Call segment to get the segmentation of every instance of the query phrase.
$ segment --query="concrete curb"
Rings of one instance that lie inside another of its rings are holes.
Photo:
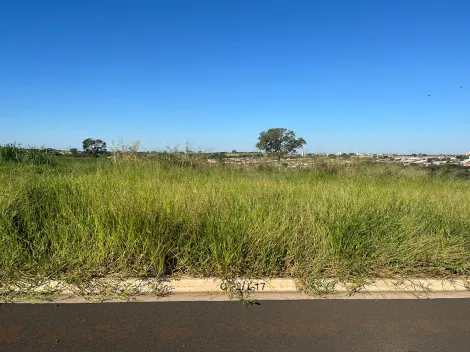
[[[461,279],[455,280],[421,279],[384,279],[368,280],[370,283],[355,288],[353,283],[345,283],[332,279],[319,281],[320,285],[330,288],[332,293],[371,292],[369,293],[382,292],[445,292],[468,291],[470,288],[470,281]],[[187,278],[168,282],[173,288],[172,293],[205,292],[221,292],[229,290],[232,284],[232,289],[255,293],[269,293],[273,292],[286,293],[301,292],[301,287],[296,280],[283,278],[275,279],[245,279],[237,280],[231,284],[219,279],[214,278],[210,279],[196,279]]]
[[[287,278],[267,279],[248,279],[224,280],[217,278],[177,278],[165,280],[159,279],[129,279],[121,280],[107,278],[98,279],[81,286],[76,286],[60,281],[50,281],[32,286],[27,286],[19,284],[8,288],[15,295],[21,296],[22,292],[32,292],[38,294],[45,294],[61,300],[65,298],[73,302],[83,300],[79,297],[88,297],[97,296],[105,292],[112,292],[111,297],[125,296],[136,298],[140,301],[205,301],[251,298],[263,300],[277,300],[332,298],[372,299],[409,298],[470,298],[470,280],[464,279],[369,279],[363,286],[332,279],[319,280],[316,284],[318,290],[309,294],[302,293],[302,288],[296,280]],[[110,301],[117,301],[111,298]]]

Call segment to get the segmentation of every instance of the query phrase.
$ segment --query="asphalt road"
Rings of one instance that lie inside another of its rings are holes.
[[[296,301],[264,301],[259,305],[246,307],[239,302],[174,302],[140,303],[66,304],[0,304],[0,351],[101,351],[238,351],[385,351],[389,352],[434,351],[470,351],[470,299],[459,299],[425,300],[326,300]]]

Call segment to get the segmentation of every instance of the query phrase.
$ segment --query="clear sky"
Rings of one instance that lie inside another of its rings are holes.
[[[286,127],[308,141],[308,152],[328,152],[463,153],[470,148],[470,0],[322,0],[191,0],[139,1],[55,0],[39,1],[11,0],[0,4],[0,144],[14,141],[29,145],[63,148],[80,147],[82,140],[88,137],[104,139],[108,142],[140,140],[146,150],[177,146],[183,149],[187,140],[193,148],[216,151],[254,150],[259,132],[272,127]]]

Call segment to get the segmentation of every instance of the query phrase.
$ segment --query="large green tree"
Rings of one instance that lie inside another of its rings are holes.
[[[106,152],[107,149],[106,142],[100,139],[98,139],[86,138],[82,143],[83,150],[86,152],[94,155],[97,156]]]
[[[307,143],[302,137],[296,138],[294,132],[285,128],[272,128],[268,130],[261,132],[258,139],[259,140],[255,147],[266,152],[277,156],[279,161],[283,154],[293,153]]]

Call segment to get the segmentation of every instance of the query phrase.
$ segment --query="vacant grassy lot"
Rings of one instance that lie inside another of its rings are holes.
[[[351,278],[373,276],[449,276],[470,274],[470,181],[447,176],[431,175],[424,169],[405,168],[390,164],[372,164],[352,162],[341,165],[331,162],[321,162],[311,170],[272,169],[261,165],[240,167],[218,165],[208,166],[190,166],[169,161],[147,160],[113,162],[105,159],[65,158],[52,166],[30,165],[6,162],[0,164],[0,278],[7,280],[23,277],[58,277],[120,274],[126,276],[157,276],[174,273],[201,276],[294,276],[308,282],[313,279],[327,277]]]

